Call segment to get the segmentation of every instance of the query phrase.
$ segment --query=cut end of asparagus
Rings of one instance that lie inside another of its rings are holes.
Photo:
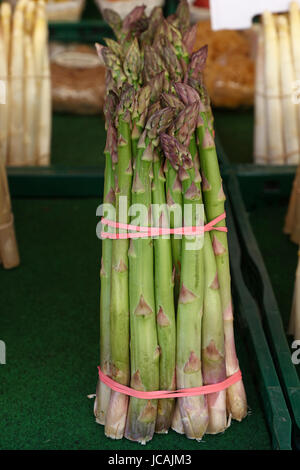
[[[209,422],[206,433],[209,434],[218,434],[224,432],[228,427],[226,407],[226,391],[222,391],[220,392],[208,395],[207,398],[209,413]]]
[[[171,426],[173,430],[179,434],[184,434],[184,430],[183,423],[181,417],[179,405],[179,401],[177,400],[176,402],[175,409],[173,417]]]
[[[107,411],[110,399],[111,391],[104,383],[100,381],[100,379],[99,378],[97,385],[96,392],[96,396],[94,404],[94,413],[96,420],[97,424],[105,425]]]
[[[236,420],[240,422],[247,416],[248,411],[246,395],[243,383],[244,382],[240,381],[228,388],[227,391],[227,406],[229,411],[232,416],[232,419]]]
[[[0,226],[0,258],[5,269],[12,269],[20,265],[20,260],[18,248],[15,233],[14,225],[12,216],[11,222],[5,225]]]
[[[155,432],[159,434],[167,434],[170,428],[172,423],[172,419],[174,411],[175,405],[175,400],[169,399],[158,400],[157,418],[156,421]]]
[[[126,426],[125,437],[130,440],[144,445],[145,444],[152,439],[155,431],[155,426],[157,411],[157,405],[155,401],[151,400],[141,400],[135,398],[131,398],[129,408],[128,416]],[[137,404],[137,399],[139,402]]]
[[[196,397],[187,397],[179,399],[179,405],[184,429],[186,436],[190,439],[201,440],[206,432],[209,420],[208,410],[207,406],[206,397],[202,396]]]
[[[109,404],[106,415],[105,430],[105,434],[106,436],[116,440],[123,439],[124,435],[128,405],[128,396],[112,391],[111,394]]]

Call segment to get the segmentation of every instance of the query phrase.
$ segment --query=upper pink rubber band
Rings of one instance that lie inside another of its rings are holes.
[[[201,395],[205,395],[213,393],[219,392],[228,388],[238,382],[242,379],[242,374],[240,370],[222,382],[215,384],[202,386],[200,387],[189,388],[173,391],[153,391],[147,392],[143,391],[139,391],[126,386],[120,384],[116,382],[110,378],[102,372],[99,365],[98,369],[100,380],[111,389],[122,394],[130,396],[141,399],[155,399],[178,398],[196,396]]]
[[[226,214],[225,212],[204,226],[196,227],[166,228],[145,227],[141,227],[133,225],[116,222],[103,218],[101,220],[102,225],[105,225],[110,227],[122,229],[136,231],[133,233],[124,233],[120,234],[105,232],[101,232],[101,238],[106,239],[119,239],[142,238],[153,237],[161,235],[168,235],[172,234],[183,235],[187,236],[192,235],[197,236],[209,231],[214,230],[225,232],[228,231],[227,227],[215,227],[216,224],[220,222],[226,218]]]

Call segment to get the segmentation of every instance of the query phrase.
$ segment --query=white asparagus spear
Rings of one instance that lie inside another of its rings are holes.
[[[289,15],[291,36],[292,52],[294,68],[295,76],[295,89],[300,88],[300,15],[298,2],[293,1],[290,5],[290,10]],[[298,103],[297,107],[298,129],[298,134],[300,138],[300,106]]]
[[[298,257],[298,263],[296,272],[295,283],[295,287],[293,299],[293,303],[290,321],[289,328],[288,330],[289,334],[293,335],[296,340],[300,340],[300,248],[299,246]]]
[[[282,15],[277,16],[277,21],[279,40],[280,62],[281,90],[282,94],[283,126],[284,143],[286,162],[288,164],[299,164],[300,162],[299,142],[297,116],[297,110],[292,98],[293,86],[295,82],[294,67],[293,69],[292,55],[289,26],[287,18]]]
[[[33,49],[32,36],[33,27],[34,23],[35,5],[34,1],[29,1],[26,8],[25,15],[25,27],[24,50],[24,142],[25,164],[32,166],[36,164],[37,134],[37,112],[39,103],[37,101],[37,83],[35,71],[35,65]]]
[[[284,158],[283,131],[282,108],[279,67],[279,51],[277,31],[276,30],[274,16],[269,12],[267,11],[263,13],[264,36],[265,70],[265,87],[267,112],[268,144],[268,162],[272,165],[279,165],[285,163]]]
[[[37,77],[37,90],[39,106],[38,121],[37,144],[37,165],[48,165],[50,157],[51,114],[51,91],[50,68],[48,52],[48,30],[45,6],[45,1],[39,1],[37,6],[36,21],[33,36],[33,40],[35,59],[35,66]]]
[[[265,80],[264,73],[264,41],[263,28],[259,23],[253,26],[256,36],[256,67],[255,90],[255,116],[254,139],[254,155],[255,163],[260,164],[267,164],[267,137],[266,114]]]
[[[20,262],[18,249],[15,235],[13,214],[11,212],[11,207],[9,191],[7,180],[5,165],[0,161],[0,259],[5,269],[10,269],[18,266]]]
[[[7,113],[7,109],[8,105],[5,98],[6,92],[5,95],[0,97],[1,98],[0,103],[0,260],[4,267],[8,269],[17,266],[19,263],[19,256],[16,241],[13,222],[13,217],[11,213],[11,205],[8,185],[5,166],[6,162],[7,142],[7,130],[8,126]],[[7,66],[4,41],[2,30],[0,30],[0,68],[2,75],[1,79],[5,85],[3,90],[5,93],[6,82],[4,79],[7,74]]]
[[[7,67],[9,67],[10,48],[11,34],[11,17],[12,13],[10,4],[6,2],[5,2],[0,5],[1,19],[1,24],[3,36],[4,38]]]
[[[36,73],[38,77],[38,81],[40,85],[44,66],[45,48],[46,50],[48,32],[47,27],[47,23],[45,9],[45,4],[43,1],[39,1],[36,8],[36,17],[33,34],[33,42],[35,61],[35,65]]]
[[[10,108],[9,149],[9,153],[8,164],[14,166],[22,166],[24,162],[23,140],[24,126],[24,59],[23,54],[24,34],[23,30],[24,26],[24,16],[22,6],[24,2],[17,4],[13,17],[12,43],[11,52],[10,81]]]
[[[0,27],[0,161],[5,166],[7,158],[8,138],[8,74],[6,57],[5,48],[5,43],[3,31],[3,28]]]
[[[51,90],[50,63],[48,53],[48,49],[46,49],[45,54],[44,60],[43,77],[41,86],[40,117],[39,121],[38,144],[38,166],[48,166],[50,163],[51,141],[51,133],[52,113]]]

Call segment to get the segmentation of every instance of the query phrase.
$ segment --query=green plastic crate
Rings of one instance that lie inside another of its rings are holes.
[[[275,210],[274,216],[278,217],[276,206],[283,197],[288,203],[287,194],[291,188],[291,174],[287,171],[286,175],[279,174],[276,178],[268,173],[265,178],[259,173],[256,178],[253,174],[247,178],[244,173],[236,176],[234,172],[227,169],[225,178],[228,189],[243,253],[243,262],[246,268],[243,272],[246,283],[257,300],[260,309],[263,325],[265,329],[274,361],[287,402],[293,423],[293,442],[296,447],[300,449],[300,381],[296,368],[291,359],[292,352],[290,348],[283,323],[283,316],[279,308],[265,263],[251,225],[240,190],[237,176],[239,180],[248,210],[253,212],[253,222],[255,225],[255,207],[262,208],[265,204],[267,213],[274,204]],[[274,235],[274,230],[282,230],[283,224],[283,219],[281,227],[269,227],[265,237]],[[291,298],[293,293],[294,272],[291,279],[290,294]],[[287,260],[281,259],[280,246],[277,255],[282,264]]]

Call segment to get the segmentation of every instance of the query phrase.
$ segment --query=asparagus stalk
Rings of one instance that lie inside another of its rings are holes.
[[[278,37],[275,25],[274,16],[269,12],[264,12],[263,15],[264,39],[265,75],[265,88],[267,108],[267,121],[268,151],[269,163],[273,165],[284,164],[283,122],[282,115],[282,105],[280,85],[279,66],[279,52]]]
[[[111,294],[111,279],[112,257],[112,240],[105,238],[102,242],[102,255],[100,275],[101,283],[100,306],[100,363],[101,369],[106,375],[111,376],[111,359],[110,336],[110,316]],[[117,105],[117,97],[113,93],[109,93],[106,99],[104,109],[107,125],[107,139],[105,151],[106,166],[105,167],[104,190],[103,203],[115,205],[115,167],[117,163],[117,132],[114,125],[115,110]],[[99,380],[96,393],[95,410],[96,421],[100,424],[105,425],[106,415],[110,397],[110,388],[108,387]]]
[[[3,2],[0,6],[1,27],[5,46],[5,51],[7,68],[9,66],[9,62],[11,41],[11,15],[12,17],[11,5],[7,2]]]
[[[198,141],[198,150],[200,158],[200,162],[202,181],[202,188],[207,218],[209,222],[224,213],[226,200],[223,188],[215,145],[213,137],[212,117],[212,112],[209,106],[205,90],[202,89],[203,97],[200,101],[200,113],[196,132]],[[233,311],[231,293],[231,282],[229,257],[227,236],[226,232],[212,231],[211,234],[213,247],[216,258],[224,324],[226,369],[227,376],[233,375],[239,368],[238,358],[236,354],[233,325]],[[240,421],[247,415],[247,405],[246,396],[242,380],[227,389],[227,407],[233,418]],[[196,90],[189,86],[184,84],[175,84],[176,90],[183,102],[188,104],[200,98]],[[226,226],[225,221],[220,221],[217,226]],[[197,73],[197,67],[194,67],[194,74],[195,78]]]
[[[202,332],[202,361],[203,379],[205,385],[220,383],[226,379],[225,351],[224,340],[224,331],[220,290],[215,255],[213,250],[211,238],[209,233],[205,231],[204,246],[205,284],[204,299],[204,310]],[[207,433],[214,434],[224,432],[227,426],[226,399],[226,390],[207,395],[207,399],[209,414],[209,421]]]
[[[212,135],[214,130],[199,120],[199,125],[197,129],[198,141],[198,146],[200,158],[202,175],[202,186],[208,222],[212,220],[224,213],[225,207],[225,195],[223,190],[215,144]],[[227,236],[226,232],[212,231],[211,234],[213,247],[216,258],[221,297],[224,324],[225,340],[226,372],[229,377],[239,370],[238,358],[236,354],[233,324],[233,311],[231,293],[231,283],[229,257]],[[227,389],[227,399],[228,407],[233,419],[240,421],[247,415],[247,405],[246,396],[242,380]],[[226,226],[225,221],[220,221],[218,226]]]
[[[110,331],[111,353],[111,373],[113,380],[124,385],[129,385],[130,375],[129,344],[129,296],[128,253],[129,240],[113,240],[112,245],[111,295],[110,310]],[[116,211],[117,221],[128,224],[128,212],[131,201],[132,161],[131,138],[131,116],[134,91],[133,87],[128,87],[122,93],[117,114],[118,142],[118,161],[115,186],[116,200]],[[124,432],[127,414],[128,396],[112,391],[106,417],[105,432],[107,436],[116,439],[122,439]]]
[[[294,295],[291,315],[288,332],[289,332],[289,334],[293,335],[296,340],[300,340],[300,251],[298,251],[298,261],[295,279]]]
[[[179,434],[184,434],[184,428],[183,423],[181,417],[179,402],[177,399],[175,406],[175,408],[171,426],[173,430]]]
[[[131,387],[138,390],[153,391],[159,389],[159,365],[160,351],[157,336],[153,261],[153,240],[146,239],[131,240],[129,253],[130,267],[130,314],[131,336]],[[153,162],[153,155],[154,149],[158,144],[158,135],[169,127],[173,114],[172,109],[166,108],[155,113],[148,121],[144,132],[139,143],[139,149],[136,161],[132,191],[132,203],[142,205],[144,209],[139,220],[141,225],[149,226],[149,212],[152,200],[151,189],[151,169]],[[143,400],[131,397],[130,401],[125,436],[129,439],[144,444],[153,437],[157,413],[157,400]]]
[[[0,163],[0,259],[5,269],[10,269],[19,265],[20,261],[14,227],[13,216],[11,210],[11,204],[8,184],[5,166],[2,160]]]
[[[20,166],[24,163],[23,154],[24,117],[24,101],[23,93],[24,87],[23,74],[24,68],[23,47],[19,47],[24,44],[24,36],[23,32],[24,28],[24,17],[23,10],[24,4],[19,2],[16,7],[13,17],[12,42],[11,51],[10,78],[10,112],[9,116],[10,120],[9,141],[9,156],[8,163],[12,166]]]
[[[286,216],[284,228],[284,233],[292,235],[294,230],[296,219],[298,201],[298,197],[300,185],[300,166],[298,166],[295,177],[293,183],[288,209]],[[297,245],[300,240],[300,233],[296,232],[296,238],[295,243],[296,241]]]
[[[166,162],[166,181],[167,201],[169,209],[170,221],[170,228],[178,228],[182,226],[182,187],[178,173],[173,167],[168,159]],[[198,110],[197,103],[193,103],[193,104],[182,109],[172,127],[170,132],[175,136],[177,136],[180,143],[187,146],[189,145],[190,138],[193,133],[193,125],[195,118],[195,114]],[[182,240],[181,236],[174,235],[171,239],[172,241],[172,251],[174,274],[175,288],[174,293],[176,306],[179,297],[181,270],[181,258]],[[168,94],[164,94],[163,99],[171,105],[175,109],[180,109],[176,96]]]
[[[47,47],[46,46],[44,58],[43,73],[42,81],[40,93],[41,93],[40,111],[39,126],[38,138],[37,157],[37,161],[39,166],[47,166],[50,164],[51,144],[51,134],[52,112],[51,84],[50,68],[50,64]]]
[[[48,30],[45,6],[45,2],[43,0],[39,0],[37,5],[35,26],[33,36],[33,43],[35,59],[35,69],[37,76],[37,93],[39,105],[37,142],[36,157],[37,164],[41,166],[45,166],[49,164],[50,156],[51,121],[51,89],[50,68],[48,52]]]
[[[254,140],[254,157],[257,164],[267,164],[267,137],[266,114],[265,80],[264,67],[264,39],[262,26],[258,24],[255,25],[256,37],[256,68],[255,91],[255,117]]]
[[[150,103],[151,93],[151,89],[149,85],[146,85],[140,89],[135,95],[134,107],[132,117],[133,122],[132,137],[132,150],[133,158],[135,161],[138,151],[138,143],[144,127],[147,116],[148,108]]]
[[[201,329],[204,295],[204,269],[203,240],[200,236],[193,237],[193,242],[197,245],[191,250],[189,237],[183,236],[182,258],[181,285],[177,316],[177,365],[176,369],[177,383],[178,388],[188,388],[202,386],[201,357]],[[163,134],[161,138],[162,147],[167,158],[171,161],[174,168],[178,170],[182,184],[183,192],[183,201],[187,211],[187,206],[191,206],[192,214],[192,221],[188,225],[199,226],[201,221],[201,216],[199,208],[202,203],[202,198],[200,182],[193,160],[197,155],[191,155],[174,137]],[[207,404],[205,396],[179,398],[179,406],[185,432],[187,438],[201,440],[207,428],[208,422],[208,415]]]
[[[295,78],[297,82],[300,80],[300,20],[300,16],[299,5],[297,1],[292,1],[290,4],[289,20],[291,37],[292,53]],[[298,105],[297,109],[298,125],[298,135],[300,135],[300,109]]]
[[[174,390],[176,386],[175,368],[176,364],[176,330],[174,296],[174,283],[172,273],[172,248],[170,238],[160,237],[154,240],[155,266],[155,293],[158,342],[160,348],[159,381],[159,386],[160,390]],[[154,153],[153,171],[154,175],[152,187],[152,201],[158,210],[153,215],[152,222],[155,227],[168,227],[168,212],[166,206],[165,183],[165,177],[163,169],[163,165],[158,153]],[[161,433],[167,433],[170,427],[176,400],[168,399],[158,401],[158,408],[156,424],[156,432]]]
[[[35,66],[32,39],[32,34],[34,22],[35,4],[33,1],[29,1],[26,8],[25,13],[24,59],[24,140],[25,164],[33,166],[36,162],[35,160],[37,125],[37,110],[40,103],[37,103],[37,87],[35,73]]]
[[[0,102],[0,261],[6,269],[13,268],[19,264],[19,257],[14,230],[13,219],[11,212],[11,204],[5,167],[7,154],[7,139],[8,117],[7,88],[6,90],[7,82],[7,66],[5,50],[5,44],[2,26],[0,28],[0,68],[2,76],[0,76],[0,80],[4,80],[4,103]]]
[[[280,62],[281,85],[283,116],[283,129],[285,153],[285,160],[287,164],[297,164],[300,162],[299,155],[300,157],[298,128],[296,107],[292,99],[292,90],[295,78],[292,60],[290,36],[290,32],[288,22],[286,17],[282,15],[277,16],[277,21],[279,40]]]
[[[3,28],[0,26],[0,83],[1,92],[0,103],[0,160],[3,165],[5,165],[7,157],[7,147],[8,125],[8,74],[6,58],[5,49],[5,41],[3,32]]]

